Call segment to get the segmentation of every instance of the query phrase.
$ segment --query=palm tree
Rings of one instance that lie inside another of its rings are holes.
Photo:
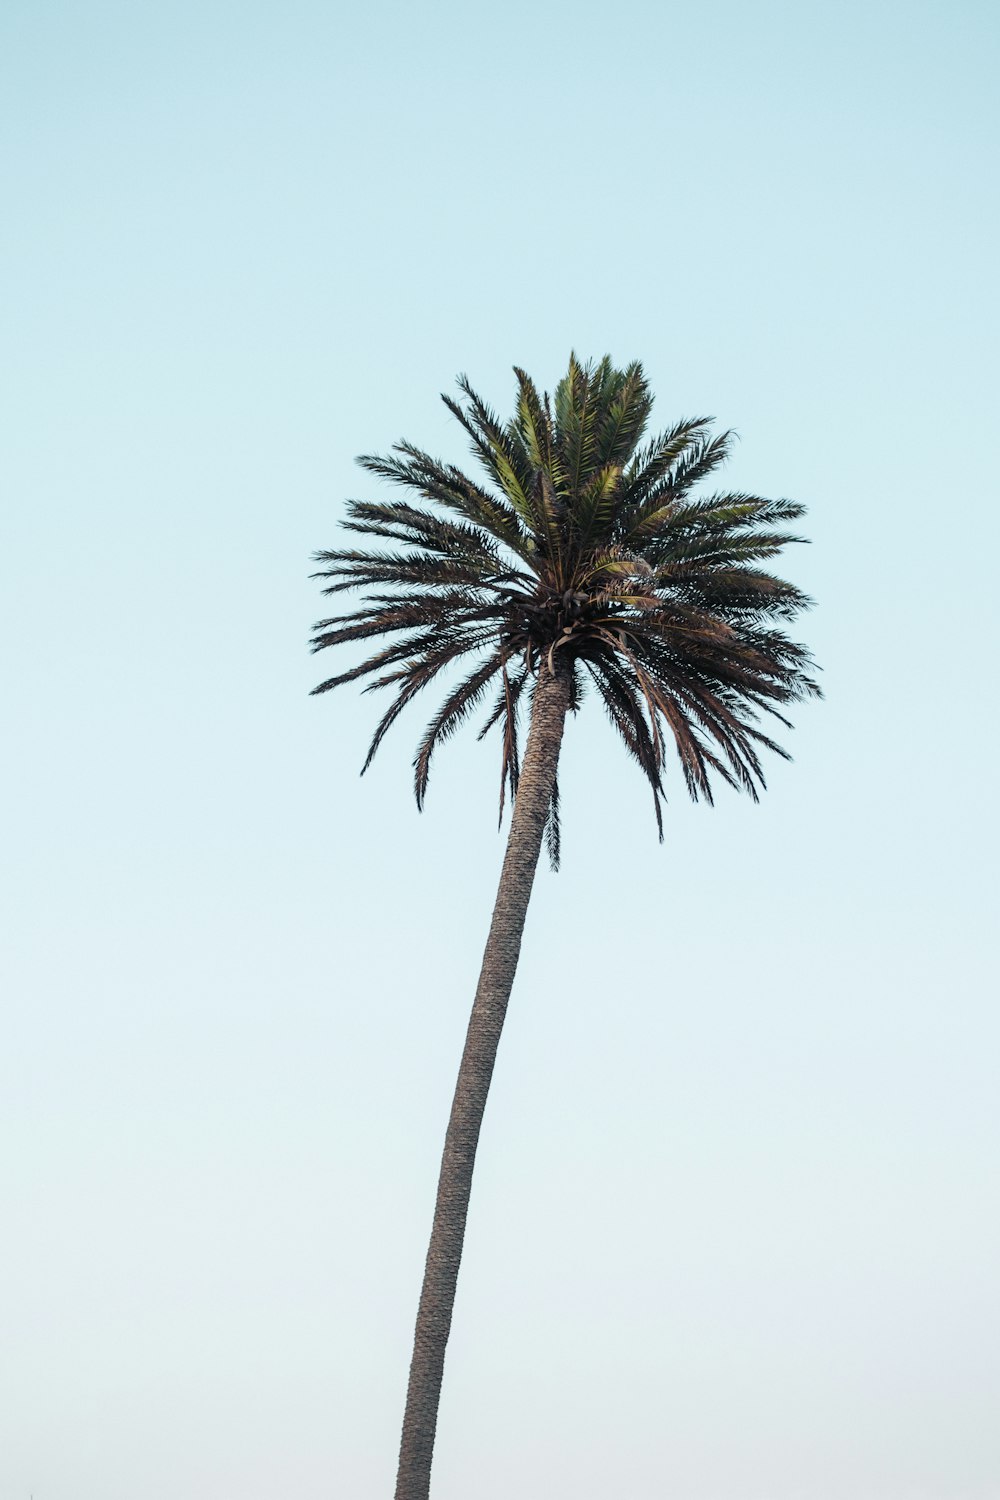
[[[641,366],[582,365],[573,357],[552,401],[518,368],[516,415],[503,424],[462,377],[462,402],[442,397],[469,437],[485,483],[403,441],[386,457],[364,456],[361,467],[410,493],[406,500],[350,501],[346,527],[388,546],[317,553],[326,594],[365,589],[360,609],[317,623],[313,649],[379,640],[373,655],[319,684],[316,693],[367,677],[366,690],[390,688],[393,700],[374,731],[365,770],[387,731],[413,697],[454,664],[459,667],[420,741],[414,761],[416,800],[423,807],[433,753],[485,699],[488,706],[479,738],[495,725],[502,736],[500,815],[508,789],[513,807],[506,852],[448,1126],[418,1314],[401,1442],[396,1500],[427,1500],[439,1399],[479,1135],[543,838],[555,866],[559,856],[557,765],[567,712],[577,711],[586,687],[592,687],[649,783],[662,841],[661,796],[667,744],[672,740],[690,796],[711,802],[714,779],[759,797],[762,749],[788,757],[759,727],[762,712],[787,723],[779,707],[817,692],[807,651],[780,628],[810,602],[798,589],[763,569],[792,537],[781,528],[804,513],[800,504],[743,493],[692,494],[726,458],[732,434],[711,435],[710,418],[683,420],[640,447],[653,401]],[[531,718],[523,758],[519,754],[518,712],[526,700]]]

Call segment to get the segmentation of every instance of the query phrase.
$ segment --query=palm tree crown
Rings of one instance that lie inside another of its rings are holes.
[[[346,528],[394,545],[394,550],[320,551],[326,593],[366,589],[362,608],[318,623],[312,649],[382,637],[390,640],[358,665],[320,683],[315,693],[366,677],[368,689],[394,689],[394,698],[375,730],[364,769],[404,707],[449,664],[472,658],[427,726],[414,759],[417,802],[423,804],[433,752],[486,696],[490,704],[481,736],[499,722],[503,739],[501,814],[506,786],[516,795],[518,780],[518,706],[526,687],[530,695],[543,659],[551,672],[558,657],[570,677],[569,707],[578,707],[586,682],[592,682],[621,738],[651,784],[660,836],[665,745],[673,741],[691,797],[712,800],[713,777],[756,796],[764,783],[759,750],[788,754],[759,728],[762,711],[787,725],[779,706],[818,692],[809,653],[779,628],[811,602],[796,587],[765,570],[766,561],[797,538],[782,529],[804,513],[801,504],[743,493],[692,493],[726,460],[733,434],[711,435],[711,418],[684,419],[643,444],[653,400],[640,363],[616,370],[609,359],[583,366],[573,357],[552,401],[518,368],[516,415],[504,425],[462,377],[458,383],[465,402],[442,398],[466,431],[486,483],[401,441],[387,457],[363,456],[363,468],[412,492],[410,500],[349,502]],[[548,829],[550,854],[558,862],[558,792],[554,786]]]

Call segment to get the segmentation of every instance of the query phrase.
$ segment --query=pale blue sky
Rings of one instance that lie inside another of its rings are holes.
[[[440,755],[425,816],[412,806],[408,765],[421,720],[403,721],[365,781],[356,778],[377,705],[355,694],[307,698],[330,664],[306,656],[308,626],[323,610],[308,555],[336,542],[344,497],[372,492],[351,459],[405,436],[461,461],[465,450],[436,395],[462,370],[503,410],[517,362],[551,387],[570,353],[646,362],[660,420],[709,411],[742,436],[728,482],[806,501],[813,544],[786,567],[820,602],[800,628],[824,667],[825,704],[804,708],[764,804],[691,809],[673,776],[665,847],[658,847],[645,789],[591,705],[566,740],[564,873],[540,876],[485,1131],[442,1409],[434,1500],[995,1500],[1000,1491],[1000,1345],[995,867],[996,243],[997,12],[985,3],[412,6],[10,4],[2,17],[4,626],[9,939],[3,956],[0,1494],[4,1500],[374,1500],[390,1494],[406,1365],[444,1123],[502,851],[495,829],[497,745],[454,744]]]

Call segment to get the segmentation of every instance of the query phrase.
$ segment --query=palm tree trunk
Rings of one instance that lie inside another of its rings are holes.
[[[518,961],[523,930],[555,778],[571,684],[567,667],[557,658],[554,675],[540,664],[530,727],[498,891],[449,1120],[417,1320],[404,1417],[395,1500],[427,1500],[446,1345],[449,1335],[480,1129],[506,1011]]]

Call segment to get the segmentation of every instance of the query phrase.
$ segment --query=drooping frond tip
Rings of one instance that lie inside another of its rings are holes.
[[[561,655],[569,663],[575,709],[585,679],[592,683],[623,743],[650,783],[659,829],[667,746],[673,745],[689,795],[711,801],[718,781],[757,797],[765,785],[761,752],[787,753],[759,727],[762,714],[788,725],[783,706],[819,694],[810,653],[783,630],[811,602],[797,587],[768,571],[773,558],[800,538],[786,529],[804,513],[797,502],[702,488],[726,460],[733,433],[713,433],[709,417],[686,418],[647,439],[652,397],[640,363],[617,369],[609,357],[586,365],[573,356],[551,399],[518,367],[513,416],[504,422],[462,376],[458,398],[442,397],[471,446],[477,477],[404,441],[387,456],[367,455],[358,460],[366,472],[406,497],[349,501],[344,527],[359,537],[358,546],[317,553],[325,593],[359,592],[358,608],[318,622],[312,650],[361,645],[362,658],[317,686],[318,694],[355,679],[392,697],[374,732],[365,769],[396,717],[434,679],[445,681],[444,699],[420,740],[413,767],[418,806],[424,803],[433,753],[487,699],[484,733],[498,725],[502,741],[500,807],[518,792],[518,704],[540,667]],[[558,859],[558,804],[550,817],[550,853]]]

